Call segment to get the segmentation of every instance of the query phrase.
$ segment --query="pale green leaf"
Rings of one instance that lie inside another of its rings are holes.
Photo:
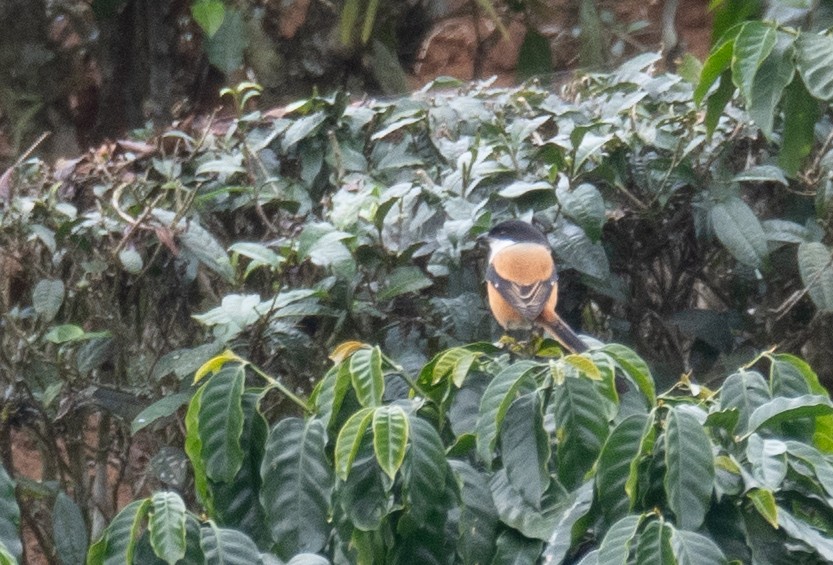
[[[377,347],[359,349],[349,358],[349,365],[352,385],[362,406],[380,406],[384,390],[384,377],[382,369],[382,357],[380,349]]]
[[[348,476],[356,456],[362,443],[362,439],[373,418],[374,409],[370,407],[366,407],[356,412],[347,420],[337,436],[334,455],[334,463],[336,473],[341,480],[345,480]]]
[[[36,313],[45,321],[50,321],[54,319],[63,303],[65,295],[65,288],[64,284],[61,280],[49,279],[41,279],[35,286],[32,293],[33,307]]]
[[[833,311],[833,254],[827,246],[819,242],[804,242],[799,245],[798,252],[798,265],[801,278],[810,297],[820,311]]]
[[[171,492],[155,492],[151,498],[151,506],[148,524],[151,545],[156,555],[169,564],[173,565],[185,556],[186,550],[186,511],[184,502],[178,494]]]
[[[833,74],[830,70],[833,66],[833,38],[828,34],[801,32],[796,43],[797,49],[797,60],[798,68],[807,89],[815,98],[825,101],[833,100]]]
[[[759,21],[749,21],[743,25],[735,40],[731,65],[734,83],[746,99],[750,100],[755,76],[760,66],[774,48],[777,36],[776,31],[773,25]]]
[[[405,457],[406,449],[408,444],[409,432],[408,420],[403,409],[399,406],[382,406],[375,409],[372,422],[374,451],[378,462],[383,471],[393,480]]]

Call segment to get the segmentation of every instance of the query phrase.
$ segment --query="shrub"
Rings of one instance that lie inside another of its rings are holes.
[[[446,350],[416,372],[407,371],[378,348],[351,341],[334,351],[335,364],[316,386],[303,417],[285,417],[267,425],[270,400],[278,383],[236,356],[226,355],[207,365],[216,372],[202,381],[188,408],[186,445],[203,514],[187,511],[180,495],[164,490],[124,507],[91,550],[89,563],[211,562],[258,563],[270,553],[289,563],[497,563],[719,563],[731,560],[747,563],[819,563],[833,560],[833,459],[830,455],[833,405],[810,367],[791,355],[768,353],[729,376],[716,392],[684,381],[657,396],[647,365],[631,351],[617,344],[598,347],[583,355],[556,355],[558,348],[546,341],[535,357],[523,358],[482,342]],[[614,383],[617,372],[630,386],[620,397]]]

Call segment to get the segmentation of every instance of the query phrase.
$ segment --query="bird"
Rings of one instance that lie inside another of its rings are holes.
[[[491,311],[498,324],[506,330],[529,329],[537,326],[543,329],[571,353],[583,353],[589,348],[570,327],[555,311],[558,298],[558,277],[551,247],[545,235],[533,225],[520,220],[509,220],[496,224],[485,236],[489,249],[486,277],[488,302]]]

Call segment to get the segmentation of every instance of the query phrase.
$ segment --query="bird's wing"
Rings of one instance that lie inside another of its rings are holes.
[[[514,308],[527,320],[533,321],[541,314],[557,282],[557,275],[554,269],[550,277],[527,285],[518,284],[501,277],[491,264],[487,270],[486,279],[510,305]]]

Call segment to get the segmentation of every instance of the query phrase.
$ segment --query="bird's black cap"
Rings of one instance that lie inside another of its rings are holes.
[[[539,229],[528,223],[520,220],[509,220],[500,223],[491,228],[487,235],[488,239],[503,240],[509,240],[519,242],[537,243],[542,245],[549,246],[549,243],[546,237]]]

